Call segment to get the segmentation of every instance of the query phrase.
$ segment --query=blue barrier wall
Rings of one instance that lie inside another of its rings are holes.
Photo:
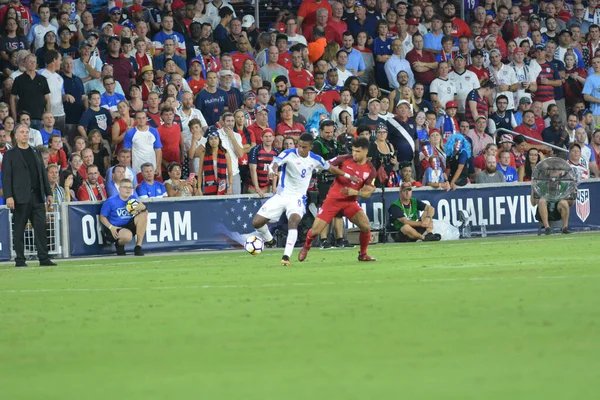
[[[163,199],[149,203],[149,222],[143,249],[150,251],[167,251],[191,249],[214,249],[234,247],[243,242],[245,235],[253,232],[251,221],[256,211],[260,208],[261,200],[255,197],[242,196],[235,198],[197,198],[174,201]],[[537,232],[537,223],[534,218],[536,209],[530,203],[530,186],[526,184],[515,184],[498,187],[471,187],[448,192],[437,190],[414,190],[414,196],[429,203],[436,208],[436,217],[457,224],[458,211],[464,209],[471,214],[471,222],[475,227],[485,222],[488,234]],[[114,247],[104,245],[100,233],[100,226],[97,215],[101,204],[74,203],[67,206],[69,234],[64,243],[69,243],[69,256],[95,255],[114,252]],[[600,229],[600,214],[592,204],[593,199],[600,199],[600,181],[581,183],[576,207],[571,208],[570,226],[574,229]],[[360,202],[372,222],[381,224],[383,204],[381,192],[375,192],[372,197]],[[398,189],[385,191],[386,209],[398,196]]]
[[[9,229],[11,221],[10,220],[10,213],[7,207],[0,207],[0,261],[5,261],[11,259],[11,246],[10,229]]]

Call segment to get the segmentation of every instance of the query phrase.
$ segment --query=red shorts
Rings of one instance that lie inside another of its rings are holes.
[[[341,212],[346,218],[350,220],[354,215],[363,210],[360,206],[357,201],[353,200],[349,201],[336,199],[327,197],[325,200],[317,216],[317,217],[329,224],[336,215]]]

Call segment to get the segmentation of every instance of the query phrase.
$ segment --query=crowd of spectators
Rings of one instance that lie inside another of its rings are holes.
[[[378,171],[379,184],[398,188],[402,182],[448,190],[469,184],[529,181],[535,164],[550,154],[563,157],[577,170],[581,180],[600,174],[600,6],[597,0],[484,0],[461,20],[459,3],[448,0],[364,0],[315,0],[270,2],[268,9],[281,8],[276,18],[260,30],[245,1],[153,1],[65,2],[54,8],[39,0],[26,4],[13,0],[0,8],[1,95],[0,100],[0,179],[2,154],[10,148],[17,125],[27,126],[31,144],[43,152],[56,202],[102,200],[118,193],[120,180],[131,179],[140,197],[172,197],[255,193],[260,196],[274,191],[277,182],[269,180],[267,168],[275,154],[292,147],[303,132],[322,135],[324,120],[332,122],[334,129],[316,141],[313,150],[329,159],[349,151],[350,140],[361,135],[372,140],[369,156]],[[332,177],[315,177],[315,190]]]

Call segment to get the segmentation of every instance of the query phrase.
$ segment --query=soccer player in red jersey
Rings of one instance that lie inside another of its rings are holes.
[[[364,138],[356,138],[352,143],[352,155],[339,156],[329,161],[333,165],[341,169],[346,175],[336,177],[333,184],[313,225],[307,234],[306,241],[298,256],[298,261],[304,261],[312,245],[313,240],[318,237],[324,228],[329,225],[334,217],[341,212],[353,223],[360,228],[360,249],[358,261],[377,261],[367,254],[367,248],[370,241],[370,223],[366,214],[358,203],[357,198],[369,198],[375,188],[374,186],[376,175],[375,169],[367,157],[369,145],[369,140]],[[348,178],[352,176],[357,177],[360,181],[354,182]]]

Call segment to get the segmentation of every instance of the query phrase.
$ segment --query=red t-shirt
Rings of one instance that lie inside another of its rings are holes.
[[[537,139],[541,141],[543,141],[543,140],[542,136],[540,131],[539,133],[536,129],[532,128],[531,129],[527,127],[523,124],[522,124],[513,129],[515,130],[514,131],[520,134]],[[532,145],[539,145],[539,143],[527,140],[528,138],[526,137],[527,142]]]
[[[80,187],[79,188],[77,192],[77,197],[78,201],[90,201],[90,197],[87,189],[85,184]],[[96,199],[101,200],[102,198],[106,199],[107,197],[106,191],[105,190],[103,185],[102,187],[100,183],[98,180],[98,185],[97,185],[93,188],[92,189],[96,197]],[[102,192],[103,197],[101,196],[100,191]]]
[[[328,12],[328,16],[332,16],[332,9],[331,5],[328,0],[323,0],[317,3],[315,0],[307,0],[303,1],[299,8],[297,16],[303,18],[303,29],[311,25],[316,25],[316,14],[317,10],[321,8],[325,8]]]
[[[481,84],[484,80],[489,80],[490,78],[489,71],[485,68],[483,67],[479,69],[475,67],[471,64],[468,68],[469,71],[471,71],[476,74]]]
[[[323,91],[318,94],[315,101],[324,105],[328,112],[331,113],[334,106],[334,104],[340,104],[340,93],[335,90],[326,90],[328,91]]]
[[[330,164],[339,168],[344,172],[358,177],[362,180],[359,182],[352,182],[348,179],[342,176],[336,176],[327,196],[328,199],[334,199],[342,201],[357,201],[357,196],[347,196],[342,193],[342,189],[347,188],[358,190],[365,186],[374,186],[376,175],[376,171],[371,162],[367,160],[364,164],[359,164],[353,160],[352,155],[344,155],[335,158],[329,161]]]
[[[187,82],[194,95],[194,96],[202,90],[206,85],[206,80],[205,80],[201,78],[198,80],[194,80],[190,77]]]
[[[344,32],[348,30],[347,23],[343,21],[335,21],[331,19],[328,22],[326,29],[326,38],[328,42],[336,41],[341,47],[343,44],[342,37]]]
[[[251,59],[253,62],[255,71],[259,70],[258,69],[256,62],[253,56],[248,53],[244,53],[234,52],[231,54],[233,66],[236,74],[240,75],[242,71],[242,68],[244,63],[247,59]]]
[[[172,126],[168,127],[165,125],[161,125],[157,128],[160,138],[162,145],[162,159],[168,162],[176,162],[181,163],[181,157],[180,153],[181,143],[181,130],[179,125],[174,122]]]
[[[290,54],[289,51],[279,55],[278,62],[278,64],[289,70],[290,69],[292,68],[291,52]]]
[[[414,49],[406,53],[406,59],[414,70],[413,65],[416,62],[437,63],[434,54],[428,51],[423,50],[421,55]],[[415,81],[420,83],[429,84],[436,78],[436,70],[431,70],[422,73],[414,71],[414,75]]]
[[[305,87],[314,85],[314,80],[312,74],[308,71],[302,68],[300,71],[295,71],[292,67],[288,71],[289,80],[291,87],[304,89]]]
[[[248,131],[252,134],[255,140],[256,145],[261,145],[262,143],[262,135],[265,129],[269,128],[268,124],[265,128],[261,128],[256,122],[254,123],[253,123],[247,127]]]
[[[276,130],[276,134],[281,134],[285,136],[290,136],[296,139],[303,133],[306,132],[305,126],[303,124],[296,122],[291,126],[284,122],[282,122],[277,125]]]
[[[67,158],[65,153],[63,149],[59,149],[57,153],[53,156],[51,153],[48,160],[48,164],[54,164],[58,165],[61,169],[66,169],[67,167]]]

